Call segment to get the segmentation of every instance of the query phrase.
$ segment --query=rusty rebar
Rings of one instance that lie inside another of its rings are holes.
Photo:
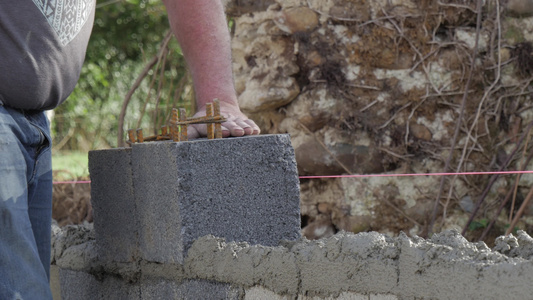
[[[219,99],[214,99],[213,102],[214,118],[218,118],[223,116],[221,116],[220,104]],[[218,122],[214,124],[214,137],[215,139],[222,138],[222,134],[221,123]]]
[[[208,139],[222,138],[222,134],[221,123],[228,121],[220,114],[220,104],[218,99],[214,99],[213,102],[206,105],[206,116],[190,118],[186,118],[186,110],[183,108],[178,109],[174,108],[172,109],[169,124],[161,127],[161,134],[157,134],[153,136],[144,137],[143,134],[142,129],[133,130],[133,129],[128,130],[128,134],[129,140],[126,142],[131,145],[136,142],[142,143],[143,142],[169,140],[176,142],[188,140],[188,126],[194,124],[206,124],[208,132]],[[137,137],[135,139],[135,132]]]
[[[171,133],[171,137],[174,142],[175,142],[179,141],[179,132],[177,127],[178,117],[178,110],[175,108],[172,109],[170,124]]]
[[[142,143],[144,142],[143,130],[140,128],[136,130],[137,136],[137,142]]]
[[[207,103],[206,106],[206,118],[210,118],[209,117],[213,118],[214,116],[214,112],[213,103]],[[207,128],[207,138],[210,139],[214,139],[214,124],[210,123],[205,125],[208,127]]]
[[[129,129],[128,131],[128,135],[129,139],[128,141],[131,145],[132,144],[136,142],[135,134],[135,131],[133,129]]]
[[[186,115],[186,111],[184,108],[180,108],[179,111],[179,123],[181,123],[179,126],[179,140],[182,141],[187,141],[188,139],[187,130],[188,132],[188,125],[182,123],[185,122],[187,120]]]

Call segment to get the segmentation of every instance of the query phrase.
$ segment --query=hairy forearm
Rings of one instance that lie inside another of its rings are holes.
[[[218,0],[164,0],[168,13],[171,27],[180,44],[193,79],[199,110],[207,103],[218,97],[221,101],[237,106],[232,74],[232,69],[230,36],[228,30],[222,2]]]

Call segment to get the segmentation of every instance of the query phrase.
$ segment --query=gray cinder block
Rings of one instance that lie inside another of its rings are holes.
[[[127,236],[138,240],[137,244],[120,239],[120,247],[131,247],[120,254],[113,252],[115,257],[126,258],[138,250],[140,259],[157,262],[183,262],[185,254],[196,238],[210,234],[231,241],[241,241],[268,246],[278,245],[280,240],[294,240],[300,237],[299,185],[294,152],[288,135],[262,135],[249,137],[212,140],[199,140],[177,143],[165,142],[134,144],[131,151],[132,185],[124,184],[124,192],[118,191],[111,181],[127,181],[130,167],[127,163],[128,158],[116,158],[117,155],[127,155],[127,151],[101,150],[107,154],[91,154],[91,170],[99,171],[91,175],[93,196],[101,196],[92,200],[95,205],[95,229],[99,240],[103,234],[108,236],[104,240],[111,242],[116,233],[131,230]],[[128,216],[112,215],[110,211],[120,212],[119,206],[128,211]],[[105,217],[125,220],[124,224],[101,219]],[[113,196],[105,195],[111,188]],[[131,192],[135,200],[132,206]],[[124,229],[110,228],[116,225]],[[103,175],[107,178],[95,178]],[[126,187],[132,187],[132,192]],[[110,163],[116,164],[111,168]]]
[[[59,271],[62,288],[61,291],[61,299],[66,300],[97,300],[101,299],[132,300],[148,299],[153,300],[181,299],[186,300],[206,299],[235,300],[241,299],[243,292],[241,288],[233,286],[229,284],[202,280],[186,280],[182,281],[159,278],[144,279],[136,282],[131,282],[115,276],[102,274],[103,278],[97,279],[93,275],[83,271],[77,271],[61,269]]]
[[[89,151],[89,168],[91,180],[91,199],[94,216],[94,224],[97,252],[101,260],[107,262],[132,262],[138,257],[138,235],[139,227],[133,187],[131,160],[131,148],[112,149],[93,151]]]
[[[220,283],[201,280],[186,280],[182,282],[178,282],[159,279],[160,280],[144,281],[141,285],[141,299],[159,299],[163,300],[170,299],[179,299],[188,300],[205,299],[236,300],[241,299],[242,292],[241,289],[233,287],[229,284]]]
[[[76,271],[64,269],[59,269],[59,277],[61,288],[61,300],[78,299],[102,299],[102,283],[93,276],[85,272],[81,271]]]

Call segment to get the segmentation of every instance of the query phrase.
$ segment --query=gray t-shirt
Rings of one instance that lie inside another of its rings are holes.
[[[54,108],[65,100],[72,91],[78,81],[94,19],[95,0],[0,0],[0,104],[16,108],[32,110],[45,110]]]

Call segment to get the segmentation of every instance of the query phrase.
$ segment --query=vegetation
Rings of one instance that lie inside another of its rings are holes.
[[[72,151],[62,151],[59,153],[52,153],[52,167],[54,171],[54,181],[85,179],[89,178],[88,165],[88,157],[86,152]]]
[[[160,51],[162,41],[169,29],[165,8],[161,1],[149,0],[113,0],[97,3],[95,22],[84,65],[78,85],[67,101],[54,110],[55,114],[52,121],[52,128],[55,150],[80,150],[86,152],[91,149],[117,146],[118,119],[125,96],[132,88],[134,82],[150,60],[159,55],[158,63],[147,70],[145,78],[134,92],[126,112],[124,128],[137,128],[152,129],[165,122],[168,112],[172,106],[182,106],[189,107],[192,95],[188,83],[184,61],[177,43],[175,39],[171,39],[164,51]]]

